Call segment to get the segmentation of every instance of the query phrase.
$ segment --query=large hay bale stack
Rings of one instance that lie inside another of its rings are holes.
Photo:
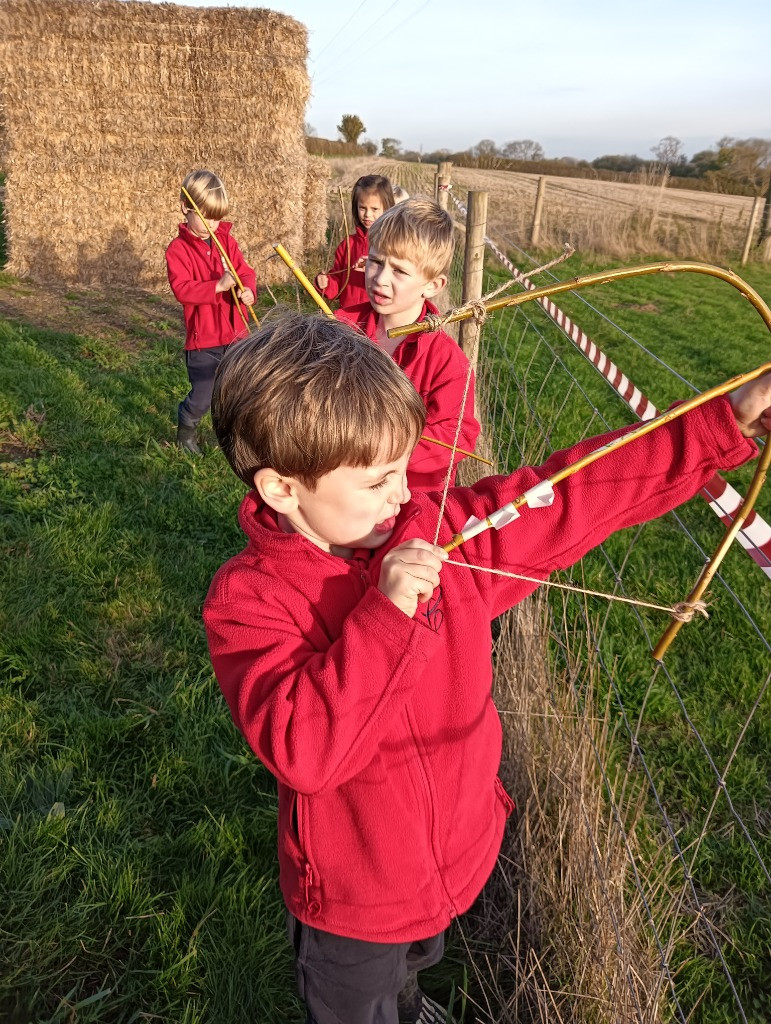
[[[286,273],[277,259],[265,264],[273,242],[282,241],[293,255],[303,252],[308,158],[304,145],[304,113],[309,91],[306,27],[286,16],[263,9],[195,8],[115,0],[0,0],[0,120],[5,121],[6,219],[10,272],[45,282],[74,282],[156,288],[165,284],[164,248],[176,233],[179,187],[186,172],[204,166],[221,175],[228,189],[235,234],[260,279],[282,279]]]

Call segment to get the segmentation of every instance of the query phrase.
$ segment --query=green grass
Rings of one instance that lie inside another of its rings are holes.
[[[769,654],[741,611],[719,584],[712,584],[710,620],[685,626],[665,659],[671,683],[661,671],[655,678],[645,628],[654,643],[667,622],[660,615],[643,610],[639,618],[625,607],[589,605],[606,667],[605,690],[613,681],[617,711],[639,726],[639,741],[692,873],[700,901],[710,910],[729,969],[749,1020],[759,1022],[771,1019],[771,999],[767,983],[771,962],[771,895],[769,884],[722,796],[698,852],[689,848],[698,838],[718,783],[677,699],[676,691],[721,773],[771,666]],[[579,293],[600,311],[595,314],[570,293],[554,298],[660,409],[691,392],[601,318],[604,313],[703,390],[768,359],[768,331],[756,311],[727,284],[688,273],[624,281]],[[601,410],[612,427],[633,421],[633,416],[565,337],[550,327],[533,303],[517,313],[501,312],[485,331],[485,348],[494,371],[515,365],[531,409],[518,391],[498,387],[495,402],[500,444],[513,423],[525,458],[540,461],[548,451],[604,429],[595,409]],[[686,540],[672,515],[644,527],[612,536],[603,548],[629,594],[667,604],[684,599],[697,577],[704,559]],[[693,917],[691,896],[677,920],[665,919],[672,901],[659,902],[658,917],[665,936],[677,935],[671,962],[677,972],[676,993],[686,1012],[702,1001],[692,1019],[707,1022],[737,1021],[739,1015],[722,968]],[[771,744],[770,695],[766,694],[727,774],[727,785],[736,809],[768,867],[771,863],[771,801],[767,757]],[[735,544],[721,570],[766,637],[771,639],[770,583]],[[698,497],[681,510],[682,519],[709,553],[722,535],[722,525]],[[600,552],[592,552],[566,578],[606,592],[614,588],[614,573]],[[561,659],[561,645],[587,636],[586,613],[579,597],[567,601],[575,631],[570,639],[561,634],[562,596],[549,598],[554,611],[554,658]],[[650,852],[649,882],[663,873],[651,863],[664,842],[661,815],[652,798],[641,837]],[[751,265],[742,276],[771,299],[771,270]],[[602,264],[574,257],[558,276],[563,279],[604,269]],[[753,469],[747,466],[728,476],[739,490],[745,490]],[[628,738],[612,750],[612,760],[623,767],[629,756]],[[771,522],[771,491],[764,489],[757,508]],[[663,875],[676,888],[682,885],[682,872],[676,863]],[[554,348],[550,352],[538,335],[539,329]],[[494,270],[490,284],[503,277]]]
[[[0,431],[16,443],[2,479],[2,546],[6,570],[0,617],[3,638],[0,730],[6,739],[0,763],[3,877],[7,894],[2,925],[0,1015],[6,1020],[128,1021],[152,1015],[168,1021],[286,1020],[299,1015],[291,993],[290,961],[281,955],[280,912],[274,865],[275,795],[273,782],[236,736],[209,668],[199,608],[217,564],[241,546],[234,516],[241,489],[215,449],[196,462],[171,445],[174,406],[186,385],[178,338],[129,352],[105,342],[1,323],[4,356],[0,389]]]
[[[228,1024],[300,1021],[275,867],[275,785],[238,736],[211,673],[199,611],[215,568],[243,544],[234,515],[243,490],[214,448],[194,460],[173,446],[175,407],[187,389],[178,328],[149,307],[113,338],[58,333],[0,320],[0,544],[5,572],[0,601],[0,867],[4,894],[0,933],[0,1019],[16,1024],[68,1021],[109,1023],[151,1020]],[[745,303],[732,303],[681,277],[674,288],[662,277],[654,314],[633,309],[651,301],[652,279],[639,291],[633,282],[591,294],[611,301],[607,311],[704,387],[757,362],[765,341]],[[636,621],[628,612],[612,610],[604,641],[629,714],[643,713],[643,743],[685,844],[697,829],[715,787],[668,685],[657,681],[647,694],[651,671]],[[763,651],[718,593],[711,621],[686,628],[673,649],[671,671],[721,768],[763,672]],[[694,870],[701,892],[725,901],[721,916],[732,973],[754,1022],[771,1016],[766,988],[771,931],[767,885],[722,804]],[[635,547],[623,575],[628,590],[671,600],[682,598],[700,566],[668,517]],[[504,356],[528,370],[529,390],[550,428],[552,446],[570,443],[587,428],[587,406],[572,398],[561,411],[565,382],[515,319]],[[727,782],[741,813],[770,863],[767,752],[771,746],[767,700],[749,730]],[[678,943],[674,959],[685,964],[677,982],[686,1003],[711,986],[699,1012],[704,1021],[732,1020],[730,996],[714,960],[688,943]],[[601,339],[653,400],[662,405],[685,393],[612,331]],[[742,552],[732,552],[725,573],[770,634],[765,580]],[[567,342],[555,339],[566,362],[614,425],[630,417]],[[445,998],[464,978],[457,940],[433,980],[433,993]],[[707,507],[694,503],[687,515],[709,548],[720,532]],[[610,574],[598,556],[584,561],[586,577],[609,587]],[[751,267],[746,276],[768,297],[771,276]],[[593,335],[607,329],[583,311],[578,321]],[[627,541],[613,538],[608,551],[618,561]],[[649,822],[651,849],[658,848],[654,813]],[[642,613],[655,634],[661,618]],[[64,299],[76,304],[84,297],[75,290]],[[542,446],[534,430],[525,445]],[[0,288],[19,285],[4,275]],[[771,520],[769,497],[760,502]]]
[[[0,927],[0,1019],[9,1023],[143,1021],[283,1024],[304,1019],[296,995],[276,874],[276,784],[238,735],[210,668],[200,610],[213,573],[244,544],[235,516],[244,489],[213,446],[194,459],[173,445],[176,405],[187,389],[179,330],[149,316],[125,323],[121,341],[57,333],[0,320],[0,464],[0,547],[5,572],[0,601],[0,871],[4,886]],[[445,996],[464,974],[452,949],[445,968],[435,973],[436,992]],[[294,288],[279,295],[294,306]]]

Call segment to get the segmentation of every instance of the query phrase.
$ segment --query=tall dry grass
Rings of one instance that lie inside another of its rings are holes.
[[[651,172],[641,176],[637,184],[548,177],[540,230],[540,249],[559,249],[568,240],[579,250],[624,259],[638,255],[704,260],[719,263],[734,262],[742,251],[753,203],[753,198],[667,188],[667,176]],[[488,213],[489,232],[499,234],[499,240],[529,250],[538,176],[512,172],[456,167],[452,169],[453,190],[464,203],[468,189],[487,190],[490,194]],[[330,190],[336,192],[339,185],[348,193],[357,177],[366,173],[383,173],[412,193],[433,191],[434,164],[413,164],[375,157],[350,160],[330,160]]]
[[[527,1020],[557,1022],[653,1022],[659,1020],[664,991],[642,901],[633,877],[637,822],[645,795],[633,772],[607,779],[601,769],[614,733],[612,710],[607,702],[599,717],[593,711],[594,670],[585,650],[574,649],[563,669],[550,668],[548,614],[545,602],[537,595],[504,616],[495,651],[496,700],[504,723],[503,781],[518,803],[516,826],[508,832],[495,874],[463,927],[476,987],[483,995],[476,1009],[481,1020],[503,1024]]]
[[[494,652],[494,696],[502,718],[504,741],[501,778],[517,804],[517,813],[507,832],[494,876],[460,926],[473,974],[471,988],[476,1019],[485,1024],[564,1024],[653,1024],[661,1019],[667,990],[660,955],[651,938],[650,901],[642,892],[660,894],[658,914],[669,900],[666,863],[656,863],[642,884],[635,874],[645,859],[638,848],[638,828],[646,795],[641,776],[632,769],[606,774],[618,720],[609,701],[597,699],[598,668],[591,633],[579,639],[565,618],[557,630],[542,590],[501,617]],[[495,382],[482,365],[477,386],[477,406],[482,421]],[[463,461],[458,482],[468,486],[488,472],[479,462]],[[476,451],[495,461],[489,426],[485,426]],[[556,645],[556,636],[574,637],[570,646]]]

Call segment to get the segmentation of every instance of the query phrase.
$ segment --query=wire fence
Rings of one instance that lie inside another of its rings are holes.
[[[771,998],[766,992],[771,964],[771,796],[767,765],[771,639],[768,590],[771,573],[771,506],[749,517],[712,587],[710,622],[687,627],[661,665],[650,654],[665,623],[642,607],[597,601],[572,592],[541,591],[499,621],[496,648],[497,701],[504,721],[506,780],[518,799],[519,820],[479,906],[459,926],[472,970],[468,998],[474,1019],[499,1024],[521,1020],[757,1022],[771,1020]],[[638,418],[649,419],[670,402],[731,376],[693,381],[618,323],[586,293],[574,292],[557,306],[548,300],[497,314],[483,329],[477,380],[477,403],[484,426],[482,444],[500,471],[542,461],[554,450]],[[671,603],[684,597],[741,500],[742,488],[716,476],[697,499],[662,519],[612,537],[559,580],[631,599],[654,593]],[[517,291],[533,287],[526,273],[537,262],[518,246],[502,204],[491,197],[485,293],[511,274]],[[433,167],[380,168],[413,194],[433,191]],[[462,229],[440,309],[460,304],[464,265]],[[330,196],[330,253],[343,234],[340,196]],[[451,208],[461,229],[466,208],[451,194]],[[355,172],[343,186],[343,202],[349,203]]]
[[[541,593],[504,618],[496,648],[498,698],[507,738],[507,770],[520,806],[519,826],[475,922],[463,926],[475,970],[479,1020],[756,1021],[771,1019],[767,980],[771,969],[771,807],[766,751],[771,654],[771,620],[768,609],[771,538],[767,511],[751,521],[712,585],[710,622],[687,626],[663,664],[649,656],[665,623],[635,605],[605,604],[569,591]],[[647,419],[654,405],[623,371],[629,357],[639,383],[665,374],[675,394],[701,390],[621,327],[579,292],[571,293],[572,314],[532,302],[499,314],[483,328],[477,391],[488,451],[501,471],[541,461],[557,448],[630,421],[630,412]],[[615,535],[559,580],[633,599],[654,592],[681,600],[683,580],[695,581],[740,493],[717,478],[703,497],[652,523]],[[523,268],[535,263],[503,231],[488,227],[490,260],[485,293],[511,272],[525,289]],[[576,323],[580,320],[603,323],[603,344],[614,352],[613,361]],[[460,304],[459,275],[455,266],[449,280],[452,305]],[[451,197],[461,217],[466,209]]]
[[[666,187],[666,176],[631,184],[548,176],[546,181],[539,226],[540,245],[559,248],[566,237],[583,252],[592,251],[624,260],[635,254],[659,253],[666,256],[737,264],[753,215],[753,198]],[[452,167],[453,186],[458,190],[486,190],[489,194],[489,216],[499,229],[521,247],[530,243],[540,175],[491,169]],[[334,160],[330,160],[335,185],[340,184],[348,197],[353,183],[363,173],[381,173],[413,194],[433,194],[435,165],[374,158]],[[752,259],[770,260],[771,252],[760,244],[761,217],[754,220]]]

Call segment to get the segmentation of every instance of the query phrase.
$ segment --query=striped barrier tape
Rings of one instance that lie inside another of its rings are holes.
[[[608,382],[636,415],[643,421],[651,419],[658,415],[658,409],[578,326],[548,298],[541,298],[538,302],[550,318]],[[771,528],[753,508],[737,536],[739,543],[767,576],[771,580]],[[744,499],[720,474],[715,474],[699,493],[726,527],[730,526]],[[519,284],[527,290],[533,290],[537,287],[522,273],[489,237],[485,235],[485,243],[497,258],[509,271]],[[450,191],[450,197],[458,210],[465,216],[468,211]]]

